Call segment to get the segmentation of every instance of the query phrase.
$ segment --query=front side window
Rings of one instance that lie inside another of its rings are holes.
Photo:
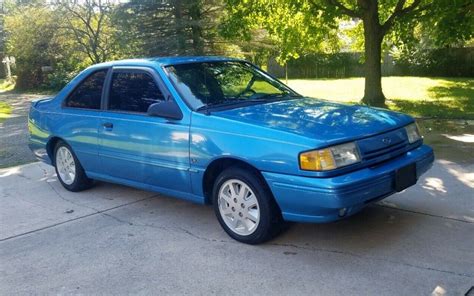
[[[107,72],[107,69],[103,69],[95,72],[90,75],[81,82],[68,97],[65,104],[68,107],[80,108],[89,109],[100,109],[101,103],[102,90]]]
[[[283,84],[267,75],[267,74],[248,64],[243,62],[229,61],[220,61],[218,62],[209,62],[182,64],[167,66],[166,70],[172,82],[191,107],[197,109],[204,107],[213,107],[238,103],[263,103],[280,99],[287,99],[298,95]]]
[[[113,73],[112,80],[110,88],[108,108],[110,110],[132,112],[146,113],[150,105],[165,100],[163,95],[154,80],[152,76],[145,72],[137,71],[119,71]]]

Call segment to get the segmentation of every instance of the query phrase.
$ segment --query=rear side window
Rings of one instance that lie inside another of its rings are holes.
[[[121,72],[114,72],[112,76],[111,88],[109,95],[109,104],[108,109],[112,110],[132,112],[146,113],[150,105],[164,100],[164,96],[156,84],[152,76],[145,72],[132,71],[134,72],[119,71]]]
[[[107,69],[103,69],[95,72],[90,75],[81,82],[68,97],[65,105],[68,107],[82,108],[89,109],[100,109],[101,103],[102,90],[107,72]]]

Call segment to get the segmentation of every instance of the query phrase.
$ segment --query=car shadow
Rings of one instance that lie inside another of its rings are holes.
[[[423,217],[416,215],[408,215],[400,213],[395,210],[374,204],[369,206],[353,216],[332,223],[316,224],[292,223],[287,231],[273,241],[274,244],[287,244],[312,248],[323,249],[330,251],[347,251],[363,255],[375,248],[386,247],[395,243],[402,237],[408,234],[413,226],[418,224]]]
[[[369,206],[360,212],[341,221],[323,224],[287,223],[287,227],[278,237],[260,246],[263,247],[279,246],[292,248],[321,249],[331,252],[348,252],[363,255],[368,253],[375,248],[384,248],[397,243],[400,238],[409,235],[411,229],[422,220],[423,216],[405,213],[386,207],[375,204]],[[166,228],[192,233],[195,238],[210,241],[236,243],[220,227],[214,213],[212,206],[204,206],[162,195],[157,195],[149,199],[133,205],[132,213],[127,213],[121,216],[117,213],[109,212],[107,213],[137,227]],[[97,187],[90,191],[107,191],[112,190],[116,192],[128,188],[118,185],[98,182]],[[137,200],[131,197],[131,201]]]

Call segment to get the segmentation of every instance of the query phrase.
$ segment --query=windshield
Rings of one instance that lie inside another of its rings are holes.
[[[194,110],[219,107],[233,107],[241,104],[254,103],[263,103],[278,100],[287,99],[299,95],[283,84],[264,73],[251,65],[244,62],[230,61],[219,61],[217,62],[209,62],[182,64],[167,66],[166,70],[171,80],[181,95]]]

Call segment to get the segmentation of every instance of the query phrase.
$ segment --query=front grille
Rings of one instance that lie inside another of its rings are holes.
[[[361,155],[363,161],[371,161],[372,164],[378,158],[380,158],[380,161],[384,161],[388,159],[393,158],[407,151],[409,144],[405,131],[402,129],[398,129],[393,131],[381,134],[371,137],[357,141]]]
[[[369,160],[385,154],[393,154],[391,153],[400,154],[396,152],[398,152],[402,153],[405,152],[405,148],[407,147],[407,143],[403,143],[405,142],[394,145],[387,148],[378,150],[376,152],[368,153],[362,156],[364,160]]]

